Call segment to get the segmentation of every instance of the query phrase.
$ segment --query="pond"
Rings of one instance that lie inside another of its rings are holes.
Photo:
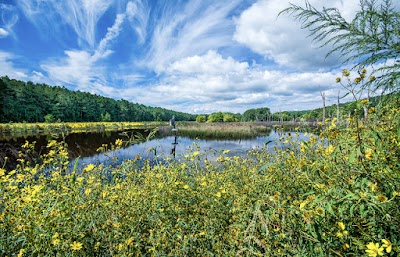
[[[79,166],[84,166],[91,163],[97,164],[104,163],[105,165],[121,163],[124,159],[134,159],[138,154],[143,158],[157,159],[170,158],[175,158],[180,159],[191,150],[194,151],[198,150],[203,153],[206,152],[204,157],[210,160],[215,159],[223,150],[229,150],[228,156],[238,156],[245,155],[249,150],[256,149],[261,149],[266,144],[271,144],[270,151],[272,151],[273,142],[278,142],[280,137],[288,136],[288,132],[284,132],[272,129],[252,138],[240,139],[201,139],[193,138],[181,135],[179,131],[175,134],[163,135],[157,134],[157,136],[148,141],[127,146],[117,150],[105,153],[100,153],[96,150],[104,144],[114,143],[117,139],[128,140],[130,136],[140,133],[143,137],[148,135],[149,131],[142,130],[138,130],[123,132],[103,132],[73,133],[67,135],[64,139],[68,146],[69,157],[72,161],[78,157]],[[14,168],[18,152],[26,141],[31,142],[36,142],[35,149],[38,154],[45,153],[47,142],[53,138],[49,135],[33,135],[24,137],[0,137],[0,167],[5,166],[8,170]],[[300,140],[306,140],[309,138],[303,133],[298,134]],[[5,165],[4,162],[6,155],[8,159]],[[290,134],[296,138],[295,133]],[[34,159],[35,155],[30,158]],[[282,145],[277,147],[285,147]]]

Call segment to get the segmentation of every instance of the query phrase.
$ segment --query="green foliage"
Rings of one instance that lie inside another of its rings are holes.
[[[196,122],[201,123],[203,123],[207,121],[207,117],[204,115],[198,115],[196,118]]]
[[[213,113],[208,116],[207,122],[238,122],[240,119],[240,114],[236,114],[228,112],[215,112],[217,113]]]
[[[44,116],[44,122],[47,123],[54,123],[55,121],[55,119],[53,115],[52,114],[48,114]]]
[[[235,114],[229,113],[224,113],[223,122],[238,122],[239,120],[236,116]]]
[[[156,107],[149,107],[139,104],[131,103],[125,100],[116,100],[92,94],[76,91],[70,91],[63,87],[55,87],[44,84],[37,84],[10,79],[7,77],[0,77],[0,96],[2,100],[0,103],[0,123],[15,122],[43,122],[45,115],[50,114],[57,120],[65,122],[87,122],[110,121],[118,122],[135,121],[155,121],[157,120],[168,121],[174,114],[177,120],[194,120],[195,116],[190,114],[178,112]]]
[[[213,113],[208,116],[208,118],[207,122],[223,122],[224,118],[224,114],[221,112],[215,112],[217,113]]]
[[[111,116],[107,111],[105,114],[101,114],[101,121],[103,122],[107,122],[112,121]]]
[[[250,109],[244,112],[241,119],[244,121],[248,122],[249,121],[264,121],[268,120],[271,116],[271,113],[269,108],[266,107],[264,108]]]
[[[356,61],[355,69],[360,70],[372,65],[380,63],[384,63],[384,65],[375,71],[376,77],[375,89],[380,88],[384,90],[399,90],[400,73],[398,60],[400,52],[400,16],[399,12],[395,9],[391,0],[383,0],[382,4],[375,0],[360,0],[361,9],[352,21],[346,21],[336,8],[324,8],[320,11],[315,8],[306,0],[305,7],[292,4],[278,15],[289,14],[294,16],[296,20],[302,22],[302,27],[310,30],[310,35],[316,42],[321,43],[321,46],[332,45],[333,47],[327,54],[338,53],[345,59],[344,62]]]

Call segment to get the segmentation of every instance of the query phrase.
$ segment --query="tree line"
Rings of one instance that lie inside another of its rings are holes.
[[[176,120],[181,120],[188,121],[195,120],[196,116],[191,114],[169,110],[157,107],[151,107],[136,103],[132,103],[125,100],[117,100],[85,92],[75,91],[68,90],[64,87],[46,85],[29,82],[25,82],[9,78],[6,76],[0,78],[0,123],[17,122],[51,122],[55,121],[70,122],[85,122],[108,121],[118,122],[129,121],[167,121],[175,116]]]

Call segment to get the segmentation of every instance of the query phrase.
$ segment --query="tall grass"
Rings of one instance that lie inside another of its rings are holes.
[[[263,134],[267,135],[271,132],[271,128],[261,124],[240,122],[234,123],[206,123],[184,122],[179,122],[177,125],[179,135],[188,137],[192,138],[207,139],[240,139],[253,138]]]

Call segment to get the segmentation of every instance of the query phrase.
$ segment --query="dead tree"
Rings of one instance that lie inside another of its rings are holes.
[[[338,91],[337,104],[337,124],[340,124],[340,105],[339,107],[340,103],[340,90]]]
[[[325,115],[326,115],[325,113],[326,109],[325,111],[326,107],[326,101],[325,92],[320,91],[321,96],[323,101],[323,106],[322,121],[323,125],[325,122]]]

